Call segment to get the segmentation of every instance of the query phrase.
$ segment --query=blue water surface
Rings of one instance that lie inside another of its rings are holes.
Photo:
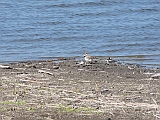
[[[94,56],[110,56],[123,62],[140,64],[145,66],[160,67],[160,1],[156,0],[107,0],[34,0],[30,1],[24,0],[1,0],[0,5],[0,62],[8,62],[32,60],[51,59],[55,57],[72,57],[76,56],[83,57],[83,52],[85,51]]]

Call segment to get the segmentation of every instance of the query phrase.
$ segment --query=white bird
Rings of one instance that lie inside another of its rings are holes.
[[[113,63],[117,61],[113,60],[110,56],[107,60],[107,64]]]
[[[84,54],[84,58],[86,62],[92,62],[93,57],[92,57],[85,52]]]

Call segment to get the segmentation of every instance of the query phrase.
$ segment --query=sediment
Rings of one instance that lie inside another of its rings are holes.
[[[6,120],[10,119],[15,120],[45,120],[93,120],[130,120],[134,119],[139,120],[149,120],[160,119],[160,76],[159,78],[160,69],[151,69],[143,68],[139,66],[135,65],[123,65],[119,63],[113,63],[109,64],[104,61],[97,61],[94,63],[87,63],[76,60],[61,59],[59,60],[30,61],[22,62],[18,62],[6,64],[1,64],[0,69],[0,89],[1,93],[0,104],[0,119]]]

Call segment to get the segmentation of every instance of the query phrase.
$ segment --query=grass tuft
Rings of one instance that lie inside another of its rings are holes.
[[[7,105],[25,105],[27,103],[24,101],[15,101],[17,102],[9,101],[4,101],[0,103],[0,104]]]

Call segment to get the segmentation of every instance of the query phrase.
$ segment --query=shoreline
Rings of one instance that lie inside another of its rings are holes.
[[[1,79],[0,84],[1,93],[0,106],[1,119],[10,119],[14,120],[23,119],[25,120],[30,119],[32,120],[41,119],[74,120],[74,119],[81,120],[98,120],[107,120],[105,119],[111,120],[122,119],[127,120],[131,119],[144,120],[156,119],[160,117],[159,111],[160,105],[160,91],[159,87],[160,83],[160,69],[149,69],[138,66],[130,65],[123,65],[119,63],[113,63],[109,64],[104,61],[97,61],[92,64],[80,64],[80,60],[60,58],[56,60],[43,60],[25,61],[14,63],[4,64],[2,65],[6,67],[0,67],[0,75]]]
[[[134,55],[130,56],[93,56],[99,59],[96,60],[101,61],[103,60],[104,61],[109,57],[113,58],[115,60],[124,65],[136,65],[144,68],[151,69],[160,69],[160,65],[159,64],[155,64],[145,63],[145,61],[147,60],[142,57],[146,55]],[[6,64],[15,63],[22,62],[33,61],[31,62],[38,61],[48,61],[52,60],[56,61],[67,60],[74,60],[79,61],[79,60],[83,61],[84,58],[81,56],[74,56],[72,57],[42,57],[39,59],[24,60],[10,61],[1,61],[0,64]],[[140,63],[139,61],[143,61],[144,63]]]

